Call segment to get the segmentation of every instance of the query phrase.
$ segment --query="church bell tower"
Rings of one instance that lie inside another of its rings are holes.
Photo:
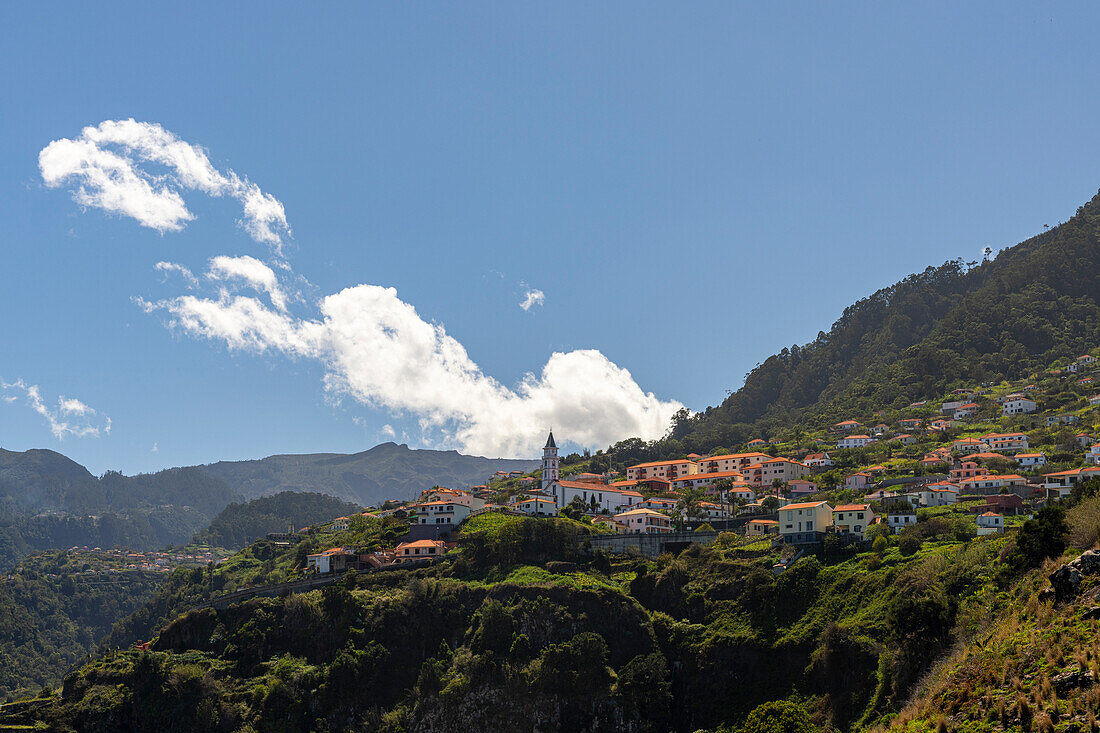
[[[551,483],[559,479],[559,467],[558,450],[551,430],[549,434],[547,442],[543,449],[543,453],[541,475],[541,488],[546,493]]]

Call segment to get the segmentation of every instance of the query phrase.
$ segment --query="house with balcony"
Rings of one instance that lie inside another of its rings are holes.
[[[968,437],[957,440],[952,443],[951,452],[965,455],[990,450],[991,445],[976,438]]]
[[[1007,416],[1021,414],[1034,413],[1037,409],[1037,403],[1033,400],[1027,398],[1022,395],[1010,395],[1002,405],[1002,415]]]
[[[962,492],[983,494],[996,493],[1002,493],[1002,489],[1013,489],[1013,487],[1025,487],[1027,482],[1025,478],[1017,474],[995,475],[993,473],[968,479],[960,482],[959,487]]]
[[[473,512],[469,506],[451,501],[444,501],[440,500],[419,503],[410,506],[410,523],[456,526]]]
[[[399,564],[428,559],[435,559],[441,557],[446,551],[446,544],[441,540],[422,539],[416,541],[399,543],[396,549],[395,562]]]
[[[627,468],[627,480],[643,480],[649,478],[658,478],[670,481],[681,476],[693,474],[699,470],[698,464],[694,461],[685,459],[661,461],[638,464]]]
[[[1029,448],[1028,436],[1022,432],[1016,432],[1014,433],[994,433],[981,436],[981,440],[989,444],[990,448],[995,451],[1027,451]]]
[[[1048,497],[1062,498],[1071,494],[1073,487],[1079,482],[1096,477],[1100,477],[1100,465],[1081,468],[1047,474],[1043,474],[1044,482],[1042,486],[1046,491]]]
[[[717,482],[727,480],[731,483],[745,485],[745,476],[740,471],[718,471],[714,472],[697,473],[679,477],[670,482],[672,491],[682,491],[686,489],[693,489],[708,490]]]
[[[738,471],[742,472],[746,469],[767,460],[771,460],[772,456],[759,452],[749,452],[745,453],[716,455],[701,459],[697,465],[699,473],[708,473]]]
[[[648,508],[641,507],[614,515],[614,520],[626,527],[626,533],[635,534],[644,534],[667,533],[672,532],[672,519],[666,515]]]
[[[949,476],[952,481],[956,481],[968,479],[988,474],[988,469],[974,461],[964,461],[956,468],[952,468],[949,472]]]
[[[1085,462],[1096,465],[1100,465],[1100,444],[1095,444],[1089,448],[1085,455]]]

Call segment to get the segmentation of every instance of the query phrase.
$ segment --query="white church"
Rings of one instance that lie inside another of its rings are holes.
[[[544,494],[551,499],[559,510],[570,504],[578,496],[588,507],[591,512],[613,514],[628,510],[642,502],[642,495],[638,492],[626,487],[619,489],[606,484],[575,481],[560,480],[558,450],[551,428],[543,453],[541,473],[541,487]]]

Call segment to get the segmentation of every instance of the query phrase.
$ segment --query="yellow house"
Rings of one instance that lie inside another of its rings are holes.
[[[832,525],[832,507],[824,501],[789,504],[779,509],[779,520],[780,534],[784,542],[795,544],[815,543],[821,540],[826,528]]]
[[[835,529],[840,533],[854,536],[862,540],[868,527],[875,520],[875,514],[867,504],[849,504],[839,506],[832,510],[832,522]]]

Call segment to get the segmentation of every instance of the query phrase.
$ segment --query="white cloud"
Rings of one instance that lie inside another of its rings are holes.
[[[545,294],[540,289],[528,289],[525,293],[524,298],[519,305],[524,311],[528,311],[534,306],[542,306],[545,301]]]
[[[159,446],[157,442],[154,442],[153,447],[152,445],[151,452],[155,453],[159,451]]]
[[[384,424],[380,431],[382,435],[391,439],[395,437],[396,435],[395,429],[389,424]]]
[[[24,380],[19,379],[11,383],[0,381],[0,390],[10,393],[3,396],[3,401],[10,404],[16,401],[19,395],[23,396],[27,405],[46,420],[52,433],[59,441],[70,435],[77,437],[97,437],[103,434],[110,434],[112,420],[104,415],[102,422],[98,421],[96,410],[77,399],[60,396],[57,401],[57,407],[51,408],[43,399],[38,385],[27,384]]]
[[[271,244],[277,257],[271,264],[246,256],[212,258],[204,278],[217,291],[208,295],[184,295],[155,302],[133,299],[144,311],[165,313],[170,326],[193,336],[223,342],[229,349],[279,353],[290,357],[316,360],[325,368],[324,386],[333,398],[350,397],[366,405],[417,418],[421,441],[490,456],[533,456],[551,425],[562,438],[586,446],[600,446],[632,435],[650,439],[663,435],[680,404],[643,392],[629,373],[593,349],[552,354],[538,374],[530,373],[511,388],[486,375],[442,325],[427,322],[391,288],[363,283],[320,299],[315,317],[291,313],[289,302],[303,303],[296,289],[287,288],[287,281],[307,285],[281,257],[282,234],[290,232],[282,203],[236,173],[216,170],[203,150],[176,137],[161,126],[130,119],[85,128],[77,139],[54,140],[38,156],[42,174],[47,186],[73,185],[76,202],[127,216],[162,233],[181,229],[193,218],[180,193],[193,190],[213,196],[231,196],[242,203],[244,227],[256,240]],[[192,290],[204,283],[182,264],[160,262],[158,272],[180,274]],[[546,301],[543,292],[520,283],[527,290],[520,305],[525,311]],[[268,302],[242,290],[265,295]]]
[[[129,120],[103,121],[99,126],[84,128],[77,139],[63,138],[52,142],[39,152],[39,165],[45,184],[51,188],[74,184],[73,199],[81,205],[131,217],[142,225],[163,232],[182,230],[194,217],[181,195],[181,191],[196,190],[214,197],[230,196],[241,204],[243,213],[242,226],[255,240],[272,246],[276,252],[281,252],[283,234],[291,234],[283,204],[231,170],[218,171],[201,148],[181,140],[159,125]],[[164,170],[147,170],[147,166],[161,166]]]
[[[348,396],[373,407],[418,417],[422,432],[436,434],[444,446],[489,456],[531,456],[551,424],[562,437],[585,446],[600,446],[632,435],[650,439],[663,435],[680,404],[643,392],[628,371],[614,364],[595,349],[553,354],[538,374],[529,374],[513,389],[484,374],[459,342],[447,334],[443,326],[424,321],[412,306],[399,298],[395,289],[361,284],[321,299],[318,318],[304,318],[250,296],[221,291],[214,297],[187,295],[151,303],[139,301],[146,310],[167,312],[171,326],[195,336],[223,342],[229,349],[281,353],[291,357],[317,360],[325,367],[324,386],[334,396]],[[266,276],[243,278],[249,286],[270,294],[272,286]]]
[[[259,260],[249,256],[232,257],[228,256],[216,256],[211,261],[207,277],[213,280],[241,279],[254,288],[267,292],[273,305],[281,311],[285,311],[287,298],[280,285],[274,270]]]

